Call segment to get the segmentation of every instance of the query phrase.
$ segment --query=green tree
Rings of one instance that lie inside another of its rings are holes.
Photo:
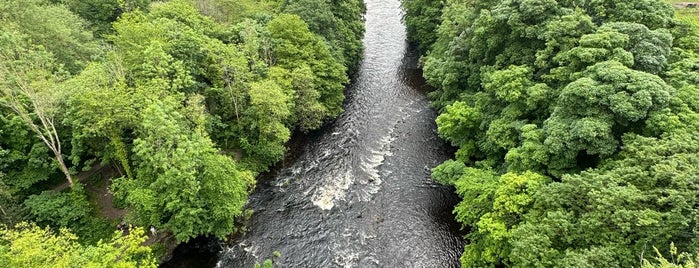
[[[99,243],[93,246],[83,246],[76,242],[77,237],[66,229],[61,229],[59,233],[54,233],[47,228],[43,229],[32,224],[22,223],[11,229],[0,230],[0,266],[7,267],[113,267],[117,268],[136,267],[158,267],[149,247],[140,245],[147,239],[142,228],[132,229],[129,235],[124,236],[119,232],[115,233],[111,240]]]
[[[282,14],[270,21],[267,26],[272,37],[276,41],[273,47],[274,61],[279,66],[292,71],[297,68],[308,66],[314,75],[313,81],[314,88],[319,94],[318,100],[325,108],[324,118],[335,117],[342,111],[343,92],[344,84],[349,81],[345,73],[346,68],[332,57],[328,48],[322,40],[309,31],[307,24],[299,16]]]
[[[163,100],[153,100],[143,111],[133,150],[135,167],[135,179],[121,178],[114,182],[115,195],[124,200],[130,209],[131,219],[144,226],[152,225],[158,229],[171,231],[178,241],[186,241],[193,237],[211,234],[222,238],[233,231],[233,218],[242,213],[242,206],[246,203],[248,190],[254,182],[251,172],[238,170],[232,159],[218,153],[213,144],[201,127],[189,126],[187,118],[178,111],[176,98],[168,98]],[[192,127],[199,130],[193,132]]]
[[[310,31],[321,36],[330,45],[330,51],[335,59],[347,68],[352,69],[358,64],[363,50],[362,43],[362,39],[364,32],[364,28],[362,15],[366,8],[364,2],[359,0],[294,0],[292,1],[284,1],[283,8],[283,12],[297,15],[308,24]]]
[[[410,30],[411,37],[425,45],[424,76],[438,89],[430,95],[440,112],[436,122],[440,136],[459,148],[454,158],[433,169],[434,180],[454,185],[463,199],[454,210],[457,219],[469,232],[462,262],[463,267],[628,267],[641,265],[640,256],[645,249],[674,242],[684,251],[696,253],[695,224],[695,177],[698,153],[695,149],[697,105],[697,27],[674,20],[672,7],[662,1],[596,1],[505,0],[489,1],[455,0],[418,6],[419,1],[406,0],[408,26],[415,22],[427,22],[418,29],[437,29],[433,32]],[[504,191],[505,185],[514,185],[515,191]],[[676,253],[660,252],[666,257]],[[441,10],[428,10],[442,5]]]
[[[50,54],[38,47],[33,47],[17,33],[9,32],[0,36],[0,45],[3,49],[0,53],[0,104],[8,108],[52,151],[60,169],[65,176],[69,184],[73,184],[72,176],[63,158],[61,139],[58,131],[59,127],[56,118],[61,112],[61,102],[65,99],[64,95],[66,91],[61,88],[62,76],[51,72],[57,68]]]
[[[402,5],[406,12],[404,19],[409,40],[417,43],[422,53],[426,53],[428,49],[436,42],[437,36],[437,28],[439,27],[441,18],[441,13],[444,7],[444,1],[424,0],[402,0]]]
[[[62,5],[52,5],[40,0],[15,1],[3,0],[0,4],[0,11],[3,15],[0,19],[2,32],[19,34],[34,46],[41,46],[56,59],[57,67],[61,65],[65,71],[75,74],[79,72],[90,60],[98,55],[98,46],[90,31],[85,29],[85,21]]]

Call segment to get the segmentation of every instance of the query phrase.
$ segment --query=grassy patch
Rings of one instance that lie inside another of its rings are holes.
[[[695,8],[676,8],[676,14],[678,18],[685,18],[690,19],[695,21],[699,21],[699,7]],[[699,1],[676,0],[675,0],[666,0],[667,3],[673,4],[685,2],[686,3],[695,3],[699,4]]]

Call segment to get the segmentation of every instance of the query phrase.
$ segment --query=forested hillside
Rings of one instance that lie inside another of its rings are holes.
[[[675,18],[673,7],[661,0],[632,0],[610,1],[588,0],[452,0],[446,1],[404,0],[405,19],[411,40],[419,43],[423,56],[424,77],[437,89],[432,94],[434,107],[440,112],[437,122],[439,134],[458,149],[453,160],[448,160],[433,170],[433,179],[454,186],[463,199],[454,210],[456,218],[462,225],[468,241],[461,259],[462,267],[634,267],[658,265],[655,247],[669,262],[665,267],[691,262],[699,250],[698,227],[699,202],[699,29],[695,21]],[[687,252],[691,255],[677,258],[678,252]]]
[[[93,257],[102,262],[119,261],[130,267],[130,261],[151,265],[146,249],[119,250],[125,238],[136,247],[144,232],[134,232],[127,238],[115,236],[111,242],[96,242],[110,239],[117,223],[100,217],[83,184],[100,183],[76,176],[98,165],[115,169],[116,176],[111,184],[115,205],[126,210],[125,223],[172,235],[178,243],[199,236],[225,237],[236,229],[233,219],[241,214],[249,193],[255,186],[255,176],[284,157],[286,143],[294,131],[307,132],[318,128],[341,113],[348,76],[361,59],[364,3],[360,0],[302,0],[292,1],[262,0],[175,0],[169,1],[123,0],[0,0],[0,224],[9,229],[0,232],[0,267],[34,267],[38,264],[52,266],[59,259],[74,268],[91,262],[56,250],[57,246],[90,252],[77,255]],[[37,250],[46,255],[44,261],[29,262],[33,253],[29,250]],[[70,186],[63,192],[54,191],[63,182]],[[30,224],[15,225],[24,221],[36,222],[40,227]]]

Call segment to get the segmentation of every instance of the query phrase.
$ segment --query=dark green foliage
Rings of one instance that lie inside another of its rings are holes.
[[[673,9],[661,0],[627,1],[583,0],[561,1],[546,0],[454,1],[417,5],[425,1],[404,0],[411,37],[425,45],[424,73],[429,83],[439,88],[432,95],[440,112],[437,122],[440,135],[458,148],[456,159],[447,161],[433,170],[434,180],[455,185],[457,192],[463,199],[454,210],[457,219],[469,232],[462,262],[462,267],[630,267],[640,265],[643,252],[649,253],[652,246],[664,246],[674,242],[681,251],[697,252],[696,230],[699,166],[697,115],[698,108],[696,27],[673,19]],[[436,28],[436,38],[425,29]]]
[[[402,1],[402,5],[406,12],[404,19],[409,40],[418,44],[421,53],[425,53],[437,40],[437,29],[440,24],[442,10],[444,5],[444,1],[428,0],[407,0]]]
[[[118,0],[53,0],[53,1],[64,5],[70,9],[74,13],[78,15],[90,23],[89,28],[97,35],[102,35],[110,32],[111,28],[111,22],[115,21],[123,11],[120,7]]]
[[[0,173],[0,226],[12,226],[18,223],[25,218],[26,211],[20,202],[18,202],[18,198],[12,193],[14,193],[5,183],[5,174]]]
[[[46,191],[39,195],[32,195],[25,201],[25,205],[29,208],[31,214],[37,222],[52,223],[61,227],[67,227],[82,218],[88,216],[91,211],[91,207],[85,195],[84,187],[77,186],[65,193],[58,193],[51,191]]]
[[[66,228],[70,229],[80,237],[80,241],[84,243],[93,244],[102,239],[106,239],[110,236],[113,229],[108,221],[97,216],[92,204],[88,201],[84,187],[80,184],[76,184],[66,192],[57,193],[52,191],[45,191],[38,195],[29,196],[24,203],[28,210],[30,218],[38,224],[52,226],[56,228]]]
[[[56,174],[56,170],[52,163],[51,156],[48,149],[43,143],[33,136],[27,126],[15,115],[7,113],[6,115],[0,115],[0,171],[5,173],[0,179],[10,192],[18,192],[26,189],[38,182],[48,180],[51,175]]]
[[[604,252],[609,258],[594,266],[629,267],[637,263],[635,256],[651,245],[663,245],[675,241],[679,247],[693,252],[697,250],[692,239],[695,227],[696,207],[698,201],[696,179],[699,174],[699,157],[696,140],[687,140],[688,136],[657,139],[629,135],[625,141],[626,149],[617,161],[610,161],[598,169],[578,175],[564,176],[561,182],[552,183],[539,193],[533,207],[526,216],[526,222],[513,230],[512,253],[509,258],[515,263],[524,267],[549,262],[564,266],[575,261],[599,259],[598,251]]]

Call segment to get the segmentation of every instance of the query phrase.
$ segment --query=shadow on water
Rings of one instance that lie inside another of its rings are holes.
[[[402,61],[402,65],[399,73],[402,79],[408,87],[412,88],[421,93],[426,94],[435,89],[428,84],[423,76],[423,71],[419,65],[419,52],[416,44],[412,43],[407,43],[407,47],[405,55]]]

